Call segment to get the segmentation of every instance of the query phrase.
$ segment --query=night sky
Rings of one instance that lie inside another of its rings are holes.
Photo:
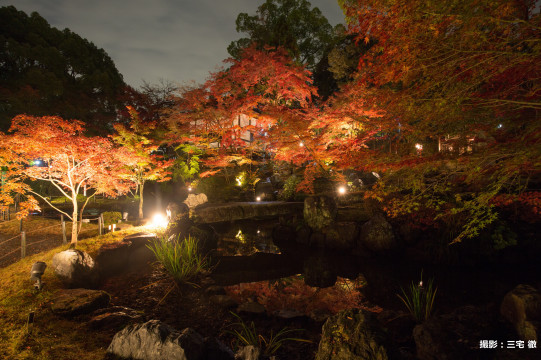
[[[265,0],[77,0],[0,0],[0,6],[12,5],[28,14],[36,10],[51,26],[61,29],[68,28],[107,52],[128,84],[137,87],[144,81],[156,84],[161,79],[183,84],[193,81],[200,83],[204,81],[209,72],[216,70],[228,56],[227,47],[230,42],[246,36],[235,31],[235,21],[238,14],[243,11],[253,16],[258,6]],[[317,6],[332,25],[343,22],[344,16],[336,0],[310,0],[312,6]]]

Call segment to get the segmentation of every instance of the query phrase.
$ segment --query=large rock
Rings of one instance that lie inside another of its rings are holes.
[[[541,321],[541,293],[532,286],[521,284],[505,295],[500,308],[500,311],[503,317],[512,323],[519,336],[523,340],[539,340],[538,332]]]
[[[235,355],[235,359],[238,360],[258,360],[260,359],[261,349],[258,347],[251,345],[246,345],[248,346],[241,347],[237,352]]]
[[[417,357],[422,360],[434,360],[432,359],[445,360],[464,359],[471,358],[472,349],[479,349],[479,341],[485,339],[494,339],[493,329],[498,328],[498,324],[492,310],[488,307],[483,308],[471,306],[465,306],[455,310],[451,313],[438,316],[434,316],[414,328],[413,333],[417,351]]]
[[[189,214],[189,206],[184,203],[178,204],[175,202],[171,202],[167,205],[166,210],[166,212],[169,222],[174,221],[180,216],[181,217],[182,217]]]
[[[202,194],[189,194],[187,198],[184,202],[190,209],[194,208],[207,202],[208,202],[208,198],[205,194],[201,193]]]
[[[66,317],[72,317],[78,315],[87,314],[104,307],[108,306],[110,299],[110,295],[103,291],[98,290],[80,289],[65,289],[58,292],[52,302],[51,311],[56,314]]]
[[[321,230],[331,225],[335,220],[337,213],[337,206],[335,201],[332,197],[323,195],[321,196],[314,196],[306,198],[304,202],[304,207],[303,211],[304,219],[308,226],[315,230]]]
[[[237,313],[261,314],[265,313],[266,312],[266,308],[261,304],[257,302],[251,301],[243,303],[241,303],[237,308]]]
[[[396,247],[397,244],[392,227],[386,219],[384,215],[377,213],[367,222],[362,225],[361,228],[359,240],[359,245],[363,248],[376,252],[390,250]]]
[[[367,201],[363,199],[363,201],[350,206],[339,207],[337,214],[337,221],[346,221],[361,222],[365,222],[371,219],[374,214],[373,206]]]
[[[383,340],[382,333],[377,324],[372,314],[363,310],[347,310],[341,312],[334,316],[328,318],[323,327],[322,334],[315,360],[388,360],[388,353],[383,344]]]
[[[90,255],[82,251],[74,249],[63,251],[54,255],[52,261],[52,267],[56,275],[67,287],[74,288],[81,287],[90,288],[96,285],[99,276],[95,270],[94,262]]]
[[[107,350],[108,353],[124,358],[129,358],[141,360],[195,360],[204,359],[204,339],[193,329],[187,328],[180,332],[165,324],[157,320],[151,320],[145,323],[134,325],[129,325],[121,331],[116,333],[112,341]]]

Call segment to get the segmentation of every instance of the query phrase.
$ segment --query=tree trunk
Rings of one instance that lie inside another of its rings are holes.
[[[141,182],[139,189],[140,200],[139,203],[139,218],[140,220],[143,219],[143,196],[144,182]]]
[[[73,198],[72,202],[73,204],[72,223],[72,227],[71,246],[76,246],[78,238],[78,213],[77,194],[74,192],[72,192],[72,196]]]

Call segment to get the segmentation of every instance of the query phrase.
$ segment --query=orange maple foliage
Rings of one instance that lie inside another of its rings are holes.
[[[194,143],[207,150],[205,164],[212,169],[221,168],[240,158],[248,162],[253,151],[270,150],[274,148],[273,142],[279,137],[284,142],[298,142],[302,135],[296,132],[305,130],[308,125],[307,120],[299,130],[290,124],[286,127],[283,123],[286,116],[289,123],[293,120],[296,124],[303,123],[302,111],[310,107],[312,96],[316,94],[309,71],[293,62],[284,49],[273,49],[257,50],[254,46],[245,50],[239,60],[227,59],[228,68],[212,74],[205,84],[199,87],[185,88],[177,99],[177,108],[169,114],[169,123],[176,141]],[[242,115],[255,118],[257,123],[242,128],[236,124],[235,120]],[[247,130],[253,134],[254,140],[248,147],[240,133]],[[294,113],[300,116],[295,119],[290,116]],[[280,129],[288,131],[281,134]]]
[[[9,133],[0,135],[2,161],[10,170],[10,176],[6,191],[14,189],[20,193],[37,196],[73,221],[71,244],[76,245],[81,221],[79,217],[79,228],[77,220],[91,196],[88,197],[80,212],[76,197],[82,187],[86,186],[94,190],[93,194],[104,194],[112,197],[127,192],[133,184],[123,179],[124,163],[132,161],[128,153],[117,151],[106,137],[85,137],[82,121],[72,120],[68,121],[58,117],[51,116],[39,117],[20,115],[13,119]],[[28,179],[49,182],[72,202],[73,208],[71,214],[58,209],[45,197],[22,182]],[[35,164],[35,160],[41,160],[40,165]],[[36,205],[35,200],[31,200],[30,204]]]

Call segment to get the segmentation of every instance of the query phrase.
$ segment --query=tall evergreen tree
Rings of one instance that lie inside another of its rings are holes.
[[[50,26],[46,20],[34,11],[30,16],[12,6],[0,8],[0,130],[6,130],[14,116],[23,113],[36,116],[55,115],[68,119],[75,118],[80,119],[87,123],[87,127],[102,132],[114,118],[117,107],[117,98],[124,85],[123,78],[106,52],[68,29],[60,30]]]

